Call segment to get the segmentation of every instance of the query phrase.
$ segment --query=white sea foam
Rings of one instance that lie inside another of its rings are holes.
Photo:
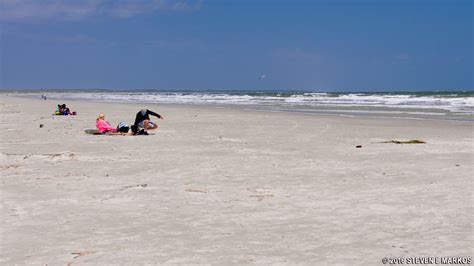
[[[474,97],[458,97],[454,94],[450,95],[441,95],[418,96],[407,94],[369,94],[355,93],[339,94],[317,93],[306,93],[283,95],[276,94],[212,93],[177,93],[147,92],[135,93],[113,92],[82,92],[74,93],[58,92],[56,93],[49,93],[49,98],[58,99],[82,100],[116,102],[161,103],[192,104],[221,104],[271,106],[316,108],[320,107],[327,108],[344,108],[346,113],[348,108],[353,109],[354,112],[361,108],[386,108],[394,111],[407,113],[426,109],[435,110],[450,113],[458,113],[468,115],[474,115]],[[428,114],[428,110],[424,114]]]

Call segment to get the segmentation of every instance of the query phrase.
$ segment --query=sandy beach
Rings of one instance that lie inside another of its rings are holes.
[[[474,133],[473,122],[363,117],[354,117],[259,111],[242,108],[209,106],[103,103],[75,101],[65,102],[78,116],[52,116],[57,101],[20,98],[3,93],[0,100],[1,192],[0,264],[5,265],[15,264],[54,265],[77,264],[244,264],[381,265],[383,257],[456,256],[473,256],[473,213]],[[94,128],[97,115],[102,112],[113,126],[122,121],[131,124],[140,108],[147,108],[163,115],[158,129],[148,136],[97,136],[84,134],[84,128]],[[422,139],[426,144],[403,145],[382,142],[394,140]]]

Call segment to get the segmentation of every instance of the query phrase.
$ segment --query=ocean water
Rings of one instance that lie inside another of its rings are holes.
[[[261,110],[285,112],[297,112],[323,114],[330,114],[350,116],[372,116],[461,120],[474,121],[474,91],[442,92],[352,92],[329,93],[321,92],[275,91],[263,91],[259,92],[251,91],[157,91],[153,90],[135,91],[101,90],[61,91],[55,90],[53,91],[33,91],[29,92],[21,91],[14,92],[27,97],[36,97],[40,98],[43,93],[50,99],[56,100],[60,103],[70,100],[82,100],[102,102],[121,102],[151,104],[149,103],[170,104],[236,106]]]

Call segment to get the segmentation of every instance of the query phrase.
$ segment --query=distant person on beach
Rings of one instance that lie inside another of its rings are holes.
[[[105,115],[101,113],[96,120],[96,128],[102,133],[110,132],[115,133],[117,132],[117,128],[111,126],[109,122],[105,120]]]
[[[75,115],[78,113],[74,112],[71,112],[69,108],[65,105],[67,104],[58,104],[56,109],[54,115]]]
[[[56,110],[55,111],[55,115],[62,115],[62,106],[59,104],[58,103]]]
[[[65,115],[71,115],[71,111],[70,110],[66,105],[67,104],[62,104],[62,114]]]
[[[154,112],[147,109],[142,109],[137,113],[135,121],[133,127],[132,125],[132,130],[134,134],[142,134],[147,135],[147,130],[151,130],[156,129],[158,128],[158,124],[154,122],[150,121],[150,117],[148,116],[152,115],[155,116],[160,119],[164,119],[164,117]],[[140,131],[138,130],[141,129]]]
[[[55,112],[56,115],[70,115],[71,113],[69,109],[70,108],[67,108],[65,104],[58,104],[56,109]]]

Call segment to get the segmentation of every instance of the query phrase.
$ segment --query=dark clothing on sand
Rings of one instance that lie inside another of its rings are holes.
[[[143,115],[142,111],[138,112],[136,116],[135,123],[134,121],[134,126],[138,126],[139,123],[145,120],[150,120],[149,114],[150,115],[152,115],[158,117],[156,118],[160,118],[162,117],[158,114],[154,112],[147,109],[146,110],[146,111]]]

